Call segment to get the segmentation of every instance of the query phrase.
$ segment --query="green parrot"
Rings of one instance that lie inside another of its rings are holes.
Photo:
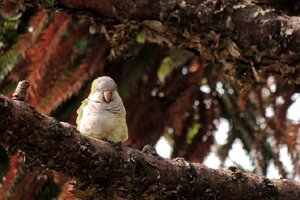
[[[82,103],[77,112],[78,115],[76,121],[78,131],[82,133],[81,134],[99,139],[106,140],[117,143],[121,143],[128,139],[128,130],[126,122],[126,112],[121,98],[118,93],[117,88],[115,81],[111,78],[107,76],[103,76],[94,80],[91,87],[91,91],[88,97]]]

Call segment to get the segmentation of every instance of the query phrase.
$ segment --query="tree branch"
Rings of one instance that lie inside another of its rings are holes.
[[[71,125],[38,113],[24,101],[10,99],[0,95],[0,143],[10,152],[19,150],[24,152],[27,159],[42,167],[61,172],[78,180],[81,193],[84,197],[90,196],[96,199],[114,199],[118,197],[128,199],[254,199],[300,199],[300,183],[286,179],[272,180],[251,174],[246,174],[233,167],[228,170],[222,169],[216,170],[208,168],[200,164],[186,162],[182,159],[165,159],[151,153],[148,148],[147,154],[135,149],[120,146],[107,142],[83,136]]]
[[[151,1],[145,0],[126,0],[122,1],[116,0],[56,0],[54,7],[76,14],[87,14],[93,17],[95,22],[100,26],[101,31],[105,33],[108,40],[112,45],[114,53],[120,53],[131,42],[135,42],[138,35],[142,35],[146,41],[184,49],[188,49],[201,55],[209,62],[224,67],[226,72],[242,82],[264,82],[268,76],[280,76],[284,82],[300,84],[300,79],[298,75],[300,71],[299,63],[300,37],[300,16],[289,16],[282,13],[270,6],[261,6],[261,3],[269,4],[274,1],[260,1],[256,3],[252,1],[220,0],[209,0],[205,1],[185,0],[180,1],[168,0],[155,0]],[[31,3],[36,4],[37,0]]]

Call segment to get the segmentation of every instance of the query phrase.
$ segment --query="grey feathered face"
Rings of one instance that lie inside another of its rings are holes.
[[[100,91],[112,91],[116,90],[117,86],[114,80],[111,78],[107,76],[103,76],[103,77],[98,78],[97,90]]]
[[[117,90],[117,86],[114,80],[111,78],[107,76],[104,76],[100,77],[95,80],[94,81],[92,85],[92,94],[94,90],[96,92],[100,94],[99,101],[100,101],[108,103],[112,101],[113,101],[114,94]]]

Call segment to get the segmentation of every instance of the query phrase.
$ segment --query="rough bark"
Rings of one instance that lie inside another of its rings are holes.
[[[162,158],[156,155],[150,147],[146,148],[144,152],[138,150],[83,136],[71,125],[38,113],[25,102],[16,95],[14,101],[1,95],[0,100],[0,143],[10,152],[21,151],[25,153],[26,158],[34,165],[61,172],[77,180],[79,190],[75,190],[76,194],[82,198],[105,199],[113,199],[117,198],[126,199],[240,199],[300,199],[300,182],[284,179],[269,179],[252,174],[244,174],[234,167],[216,170],[208,168],[200,164],[186,162],[182,159],[175,159],[171,160]]]
[[[250,1],[238,1],[234,0],[222,1],[213,0],[203,1],[188,0],[182,1],[167,0],[163,1],[156,0],[152,1],[141,0],[137,1],[128,0],[124,1],[113,1],[105,0],[97,1],[57,0],[57,6],[74,13],[86,13],[100,19],[106,17],[120,22],[124,22],[130,20],[137,20],[141,22],[144,20],[158,20],[164,24],[154,24],[144,21],[144,25],[163,35],[167,32],[173,32],[165,29],[164,25],[173,27],[179,29],[174,35],[178,37],[171,43],[178,45],[186,40],[188,36],[180,35],[180,30],[185,30],[189,37],[199,34],[206,35],[205,42],[200,40],[201,47],[208,48],[210,44],[204,44],[215,38],[211,36],[207,35],[212,31],[216,32],[222,36],[229,37],[234,40],[240,49],[235,49],[244,51],[248,50],[252,53],[258,53],[269,48],[269,52],[262,52],[266,55],[275,55],[283,50],[288,51],[288,50],[299,51],[299,45],[300,37],[299,30],[300,26],[299,17],[288,16],[278,12],[271,8],[265,8],[253,3]],[[257,46],[254,49],[247,49],[253,45]],[[106,21],[108,23],[113,21]]]
[[[300,21],[298,16],[289,16],[283,13],[292,14],[283,10],[274,9],[273,4],[278,5],[283,1],[259,1],[255,4],[253,1],[219,0],[198,1],[192,0],[185,0],[179,1],[169,0],[161,1],[157,0],[151,1],[141,0],[135,1],[129,0],[123,1],[113,0],[115,1],[105,0],[97,1],[57,0],[55,6],[72,13],[91,15],[104,33],[116,52],[124,49],[127,43],[135,41],[137,34],[145,34],[146,41],[164,44],[170,47],[189,49],[200,54],[209,62],[224,66],[226,71],[242,82],[249,79],[253,82],[263,82],[268,75],[279,76],[284,82],[300,84],[300,79],[298,75],[300,72],[299,61],[300,39]],[[290,5],[297,6],[290,1]],[[264,4],[272,4],[270,6]]]

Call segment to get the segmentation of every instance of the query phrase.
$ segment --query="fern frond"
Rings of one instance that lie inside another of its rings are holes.
[[[8,73],[9,72],[13,69],[16,64],[21,60],[21,56],[20,56],[19,52],[14,49],[12,49],[8,51],[0,57],[0,81],[2,81]]]
[[[219,117],[216,112],[216,107],[218,106],[212,103],[209,109],[207,109],[205,102],[207,100],[213,97],[212,96],[206,97],[204,93],[200,92],[199,93],[199,103],[200,101],[198,108],[198,118],[197,122],[198,122],[200,126],[197,133],[195,135],[192,139],[191,143],[188,148],[188,150],[186,153],[186,157],[190,160],[194,162],[202,162],[209,153],[212,145],[214,144],[214,137],[213,133],[216,129],[214,122]]]
[[[102,43],[103,45],[96,44],[87,54],[87,56],[83,63],[78,66],[74,72],[72,69],[66,70],[66,72],[62,75],[53,88],[49,93],[45,99],[39,106],[38,108],[41,112],[49,114],[60,105],[60,104],[68,99],[75,94],[77,94],[84,83],[88,78],[104,67],[104,62],[105,53],[107,49],[107,43]]]
[[[61,75],[65,71],[68,66],[72,65],[81,57],[83,57],[79,54],[77,54],[76,50],[74,47],[77,43],[76,44],[77,41],[82,39],[82,35],[87,31],[86,26],[82,27],[80,27],[80,28],[73,31],[69,35],[67,39],[61,43],[61,44],[51,58],[49,62],[49,66],[54,66],[56,67],[47,68],[46,71],[47,76],[43,79],[43,82],[48,84],[43,84],[39,85],[40,91],[39,96],[40,94],[41,98],[40,102],[42,102],[44,97],[46,97],[49,92],[51,91],[53,86],[55,86],[56,82],[57,82]],[[37,110],[39,110],[39,103],[36,107]]]
[[[28,49],[32,47],[38,39],[44,28],[49,19],[47,14],[44,10],[40,10],[30,19],[29,24],[27,28],[28,31],[20,36],[20,40],[15,44],[13,48],[17,49],[24,59],[26,57],[26,53]]]
[[[0,192],[0,199],[6,199],[11,195],[10,193],[18,177],[21,170],[21,166],[23,165],[23,157],[16,155],[15,155],[10,158],[10,166],[9,170],[6,175],[2,178],[3,182],[1,183]]]
[[[34,106],[38,105],[40,98],[41,100],[40,91],[40,84],[48,84],[43,82],[43,80],[46,75],[46,69],[53,67],[49,65],[49,61],[51,57],[55,52],[63,35],[67,29],[70,19],[66,14],[60,13],[55,15],[53,23],[45,30],[40,40],[35,47],[31,49],[29,55],[29,61],[30,65],[28,69],[30,73],[27,79],[31,84],[31,86],[28,91],[28,98],[31,105]]]
[[[0,73],[0,80],[4,80],[2,79],[6,76],[7,78],[5,79],[7,82],[12,81],[14,82],[24,78],[24,72],[27,68],[27,64],[23,62],[26,57],[26,52],[33,46],[37,39],[40,34],[41,31],[45,24],[48,20],[47,14],[43,11],[42,10],[37,12],[37,14],[33,16],[30,20],[29,24],[28,29],[32,29],[32,32],[28,31],[24,33],[20,36],[18,41],[10,48],[12,49],[8,51],[3,55],[4,57],[6,53],[8,57],[12,57],[14,54],[17,58],[12,66],[12,64],[8,64],[4,62],[3,62],[0,57],[0,63],[1,69],[4,69],[4,74]],[[4,59],[8,61],[8,58]],[[7,67],[5,67],[1,66],[3,65]]]
[[[221,165],[223,166],[226,158],[228,157],[229,153],[229,152],[232,148],[233,144],[234,143],[236,139],[236,135],[233,133],[235,132],[231,130],[233,129],[229,130],[227,139],[226,143],[218,148],[218,152],[217,152],[219,157],[221,161]]]
[[[12,12],[11,14],[7,15],[5,15],[5,11],[2,10],[2,9],[5,4],[6,3],[1,2],[0,9],[0,24],[1,22],[0,29],[0,38],[1,44],[0,48],[1,50],[9,48],[15,42],[18,37],[17,36],[17,32],[19,25],[21,22],[20,18],[22,17],[22,13],[18,12],[20,11]]]
[[[5,20],[3,24],[0,28],[0,31],[2,37],[4,36],[3,35],[11,34],[11,33],[16,31],[20,23],[20,21],[17,17],[17,19],[7,20]],[[4,39],[2,38],[0,38],[2,39]]]
[[[35,198],[41,191],[43,187],[47,181],[48,177],[47,176],[42,174],[39,174],[34,177],[33,176],[33,180],[31,184],[31,187],[29,187],[26,193],[26,196],[22,199],[26,200],[30,200],[35,199]]]
[[[25,176],[21,179],[19,183],[16,187],[10,199],[13,200],[17,200],[24,199],[24,198],[29,191],[31,187],[35,187],[35,185],[33,184],[35,180],[41,171],[42,170],[36,169],[34,169],[34,170],[30,172],[25,174]]]
[[[40,181],[44,181],[41,188],[39,188],[39,192],[37,194],[34,190],[32,197],[28,196],[27,197],[28,200],[33,200],[31,199],[40,200],[57,199],[58,199],[58,195],[59,195],[62,189],[62,184],[57,184],[50,174],[48,173],[47,179],[42,180]],[[39,184],[38,182],[37,184]]]
[[[69,183],[71,182],[67,182],[63,185],[62,190],[58,197],[58,200],[77,200],[74,196],[70,191],[72,188],[71,184]]]

